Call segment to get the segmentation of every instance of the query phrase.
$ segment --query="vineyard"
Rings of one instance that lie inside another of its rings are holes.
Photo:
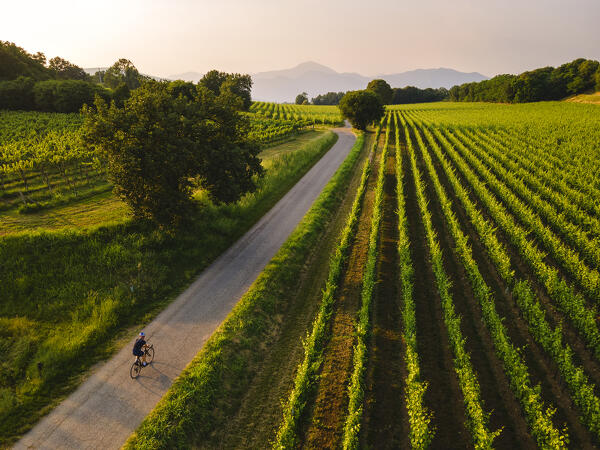
[[[276,120],[294,121],[305,126],[312,125],[340,125],[344,122],[337,106],[309,105],[300,105],[282,104],[267,102],[254,102],[249,110],[256,115]]]
[[[377,130],[370,157],[365,163],[355,201],[330,262],[329,275],[317,315],[304,344],[305,355],[296,372],[273,439],[275,448],[376,448],[385,442],[385,448],[594,448],[600,443],[600,334],[597,309],[600,299],[599,192],[600,117],[595,106],[554,103],[515,106],[436,104],[390,108]]]
[[[339,175],[331,179],[337,196],[346,191],[337,226],[328,226],[326,239],[316,232],[302,236],[303,245],[291,243],[286,256],[267,271],[276,281],[263,280],[247,295],[259,302],[279,302],[274,315],[242,309],[220,344],[227,348],[226,368],[210,374],[201,354],[127,444],[131,448],[206,443],[206,448],[230,448],[243,442],[247,448],[523,448],[597,448],[600,444],[600,313],[600,116],[596,105],[560,102],[513,105],[443,103],[391,106],[373,132],[361,136]],[[2,208],[33,208],[60,192],[65,196],[107,189],[102,160],[80,148],[77,134],[82,120],[76,115],[4,113],[0,136],[2,164]],[[250,112],[253,139],[265,145],[296,135],[312,125],[335,124],[339,117],[333,108],[255,102]],[[338,199],[329,190],[309,216],[320,222],[336,215]],[[293,286],[309,269],[320,274],[309,299]],[[312,251],[323,253],[321,265],[312,267]]]
[[[65,202],[74,196],[88,196],[111,189],[105,181],[103,164],[92,151],[79,144],[79,130],[82,120],[79,114],[67,114],[28,112],[0,112],[0,210],[16,208],[22,213]]]
[[[28,213],[95,196],[111,190],[111,185],[107,182],[105,162],[100,156],[80,142],[80,129],[83,118],[78,114],[43,113],[37,112],[14,112],[2,111],[0,115],[0,211],[17,210],[21,213]],[[263,146],[269,146],[294,137],[313,125],[313,121],[294,117],[284,118],[270,118],[260,115],[249,113],[250,123],[249,138]]]

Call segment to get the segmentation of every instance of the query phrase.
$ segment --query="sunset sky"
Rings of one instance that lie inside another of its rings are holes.
[[[204,72],[213,68],[231,72],[256,72],[290,67],[308,60],[316,61],[341,72],[356,72],[366,75],[398,72],[419,68],[448,67],[467,72],[475,71],[491,76],[500,73],[513,73],[548,65],[557,65],[579,57],[600,59],[600,0],[431,0],[407,1],[397,0],[347,1],[329,0],[220,0],[216,1],[196,0],[78,0],[20,0],[3,2],[0,20],[0,39],[13,42],[30,52],[43,51],[47,57],[60,56],[82,67],[108,66],[121,57],[129,58],[142,73],[163,76],[189,71]]]

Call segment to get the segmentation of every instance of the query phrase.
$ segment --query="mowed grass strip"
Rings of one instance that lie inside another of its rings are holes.
[[[0,445],[5,445],[15,440],[79,383],[79,378],[91,365],[115,351],[120,338],[129,336],[133,327],[148,321],[190,283],[197,274],[245,232],[289,190],[337,140],[337,135],[328,132],[316,141],[272,160],[266,177],[262,179],[258,190],[232,205],[214,206],[201,196],[198,200],[204,206],[191,218],[189,226],[175,234],[163,232],[146,223],[127,220],[120,223],[99,225],[82,231],[73,230],[24,232],[0,238],[0,400]]]
[[[302,221],[227,318],[177,380],[166,395],[125,444],[125,448],[171,448],[188,447],[204,439],[231,411],[215,410],[215,401],[227,405],[236,404],[233,400],[245,391],[252,378],[247,368],[253,360],[260,360],[267,347],[262,344],[268,342],[274,329],[278,326],[277,313],[286,301],[285,292],[293,293],[300,272],[308,256],[320,238],[341,199],[363,147],[364,137],[360,135],[349,155],[322,192]]]

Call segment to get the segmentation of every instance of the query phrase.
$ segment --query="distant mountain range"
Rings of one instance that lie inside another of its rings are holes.
[[[393,87],[415,86],[421,88],[436,88],[443,87],[447,88],[464,83],[484,80],[489,78],[479,73],[466,73],[447,68],[429,69],[420,69],[394,74],[382,74],[370,77],[365,76],[355,73],[339,73],[329,67],[313,62],[306,62],[290,69],[270,71],[251,74],[254,82],[252,96],[253,100],[284,102],[293,102],[298,93],[307,92],[310,98],[331,91],[343,91],[364,89],[372,79],[381,78],[385,80]],[[182,74],[170,75],[169,79],[180,79],[197,82],[203,75],[196,72],[187,72]]]
[[[369,77],[354,73],[339,73],[329,67],[313,62],[306,62],[289,69],[270,71],[251,74],[253,80],[252,99],[262,101],[293,102],[297,94],[304,92],[308,93],[309,98],[332,91],[337,92],[343,91],[364,89],[371,80],[377,78],[384,79],[393,87],[415,86],[421,88],[437,88],[442,87],[449,88],[455,85],[488,79],[488,77],[476,72],[466,73],[447,68],[427,69],[420,69],[394,74],[382,74]],[[204,75],[197,72],[186,72],[168,76],[167,79],[197,82]],[[106,68],[89,68],[84,70],[91,74],[99,70],[106,70]],[[165,79],[149,75],[155,79]]]

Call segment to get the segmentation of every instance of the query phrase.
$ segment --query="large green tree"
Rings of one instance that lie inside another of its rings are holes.
[[[256,190],[256,177],[264,172],[258,157],[259,148],[247,141],[248,120],[218,96],[202,86],[196,86],[190,98],[186,86],[179,85],[174,89],[166,82],[147,81],[132,93],[122,109],[98,99],[95,108],[84,109],[83,141],[101,151],[108,161],[109,176],[115,187],[115,191],[130,207],[136,217],[151,219],[164,226],[174,226],[181,222],[193,205],[191,197],[193,188],[199,186],[205,189],[212,200],[218,202],[235,202],[245,193]]]
[[[308,95],[306,92],[302,92],[302,93],[297,95],[295,99],[295,104],[299,105],[308,104]]]
[[[373,92],[368,90],[362,90],[360,91],[351,91],[345,94],[340,101],[338,106],[341,112],[342,116],[349,120],[355,128],[362,130],[366,130],[367,125],[382,118],[385,112],[385,109],[379,96]]]
[[[137,69],[132,62],[124,58],[122,58],[117,61],[109,68],[108,68],[104,74],[103,81],[106,86],[112,89],[116,89],[121,83],[125,83],[130,90],[137,89],[140,85],[140,81],[141,77]]]
[[[389,84],[385,80],[381,79],[376,79],[369,82],[366,89],[373,92],[379,96],[383,104],[391,104],[393,95],[393,91]]]
[[[199,84],[212,92],[216,96],[228,97],[230,105],[237,103],[237,108],[246,111],[250,108],[251,102],[251,90],[253,82],[250,75],[232,74],[213,70],[208,72],[199,80]],[[234,100],[236,96],[240,100]]]
[[[19,77],[27,77],[36,80],[44,80],[52,78],[52,73],[49,69],[45,67],[46,59],[43,53],[30,54],[22,48],[11,42],[5,41],[0,41],[0,81],[16,80]]]
[[[62,58],[57,56],[49,60],[49,69],[53,71],[57,79],[67,79],[88,81],[91,78],[81,67],[77,66]]]

